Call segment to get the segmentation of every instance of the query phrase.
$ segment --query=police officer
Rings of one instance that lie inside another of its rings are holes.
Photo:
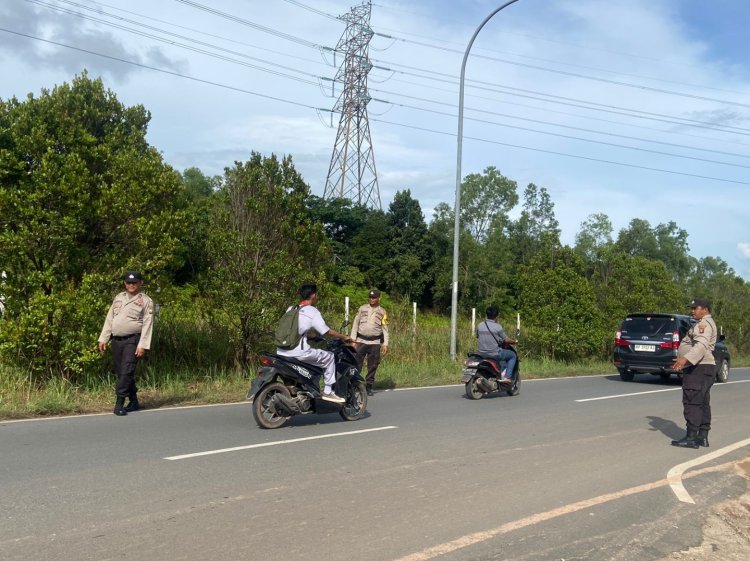
[[[356,354],[360,369],[363,368],[365,356],[367,360],[367,369],[366,384],[368,396],[372,396],[376,372],[381,359],[381,349],[383,357],[388,352],[389,337],[387,324],[388,319],[386,310],[380,306],[380,290],[374,289],[369,292],[368,303],[363,305],[359,308],[352,325],[351,337],[355,342]]]
[[[106,317],[98,342],[99,351],[103,353],[107,344],[111,339],[115,371],[117,377],[116,388],[116,400],[114,415],[123,416],[129,412],[138,410],[137,389],[135,382],[135,373],[138,359],[142,357],[150,347],[152,331],[154,306],[152,300],[141,291],[143,281],[141,273],[137,271],[129,271],[124,274],[125,291],[116,295]],[[129,404],[125,406],[125,397],[129,397]]]
[[[697,449],[701,446],[709,447],[707,436],[711,426],[710,389],[714,382],[716,366],[713,354],[717,337],[716,325],[710,313],[711,307],[709,300],[697,298],[691,301],[691,315],[696,321],[682,340],[678,352],[678,357],[672,365],[673,369],[683,372],[682,381],[684,415],[687,425],[686,437],[671,442],[675,446]]]

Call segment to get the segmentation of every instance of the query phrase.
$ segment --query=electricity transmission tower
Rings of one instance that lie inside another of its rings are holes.
[[[370,100],[367,85],[367,77],[372,67],[368,54],[369,44],[374,33],[369,25],[371,13],[371,1],[367,0],[339,18],[348,24],[337,45],[336,51],[345,53],[344,60],[334,80],[344,86],[333,110],[341,115],[324,191],[324,199],[347,198],[359,205],[371,208],[382,209],[367,111],[367,106]]]

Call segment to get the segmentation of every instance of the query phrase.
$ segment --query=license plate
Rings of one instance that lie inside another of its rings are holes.
[[[634,350],[636,351],[655,352],[656,347],[653,345],[634,344]]]
[[[476,372],[475,370],[464,370],[463,372],[462,379],[463,383],[466,383],[470,381],[475,376]]]

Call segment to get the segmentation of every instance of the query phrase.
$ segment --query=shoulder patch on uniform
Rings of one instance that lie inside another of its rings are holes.
[[[386,311],[384,309],[383,314],[382,321],[380,322],[384,325],[387,325],[388,323],[388,316]]]

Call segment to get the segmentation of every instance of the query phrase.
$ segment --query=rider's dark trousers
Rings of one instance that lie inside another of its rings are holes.
[[[374,385],[376,372],[381,359],[381,347],[380,342],[373,344],[366,344],[357,342],[355,346],[356,352],[356,358],[361,372],[363,367],[365,356],[367,359],[367,369],[366,384],[370,386]]]
[[[698,365],[686,369],[682,379],[683,399],[684,416],[687,424],[687,428],[695,431],[700,430],[710,430],[711,424],[710,390],[714,381],[716,365]]]

